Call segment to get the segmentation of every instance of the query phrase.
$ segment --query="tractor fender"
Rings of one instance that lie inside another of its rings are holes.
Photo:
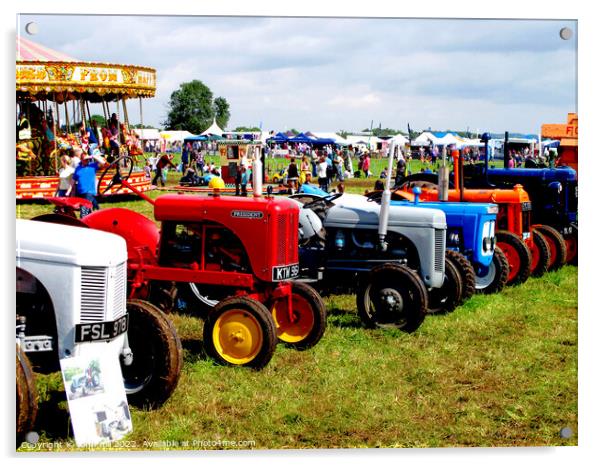
[[[127,245],[128,261],[138,262],[142,261],[147,264],[156,264],[157,260],[156,253],[160,237],[160,233],[154,221],[149,219],[143,215],[128,209],[120,208],[111,208],[98,210],[84,217],[83,222],[91,228],[115,234],[120,236],[125,239]]]

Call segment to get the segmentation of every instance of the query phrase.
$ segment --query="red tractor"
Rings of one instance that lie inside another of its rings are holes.
[[[126,182],[132,168],[132,160],[121,156],[103,171],[100,180],[112,175],[111,182],[99,195],[122,186],[127,187],[154,206],[154,217],[161,225],[138,213],[124,208],[104,208],[84,217],[81,221],[88,227],[117,234],[126,240],[128,252],[128,289],[131,298],[150,300],[168,312],[173,308],[181,288],[191,291],[198,299],[194,307],[204,319],[203,341],[206,353],[219,363],[262,368],[271,360],[278,339],[299,350],[310,348],[322,338],[326,324],[325,305],[317,292],[305,283],[291,281],[298,276],[298,205],[287,199],[261,196],[261,169],[254,169],[254,196],[249,198],[222,196],[217,192],[209,196],[166,194],[153,200]]]

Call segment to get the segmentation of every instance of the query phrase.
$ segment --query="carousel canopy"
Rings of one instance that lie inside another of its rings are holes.
[[[83,99],[91,102],[110,101],[126,98],[147,97],[154,97],[156,88],[156,71],[152,68],[139,66],[81,61],[21,37],[17,37],[16,84],[17,99],[26,100],[51,100],[61,102],[68,100],[78,100]]]

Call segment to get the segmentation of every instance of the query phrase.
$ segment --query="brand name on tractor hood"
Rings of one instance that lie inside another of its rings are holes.
[[[235,218],[257,219],[261,219],[264,215],[263,212],[259,211],[236,210],[235,210],[231,211],[231,216]]]

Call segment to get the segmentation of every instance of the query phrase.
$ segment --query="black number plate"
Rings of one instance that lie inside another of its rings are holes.
[[[75,331],[75,342],[78,343],[110,340],[126,332],[128,328],[128,314],[114,321],[109,321],[81,324],[76,324]]]
[[[299,273],[299,265],[294,263],[293,265],[281,266],[273,267],[272,272],[272,281],[280,281],[285,280],[292,279],[297,277]]]

